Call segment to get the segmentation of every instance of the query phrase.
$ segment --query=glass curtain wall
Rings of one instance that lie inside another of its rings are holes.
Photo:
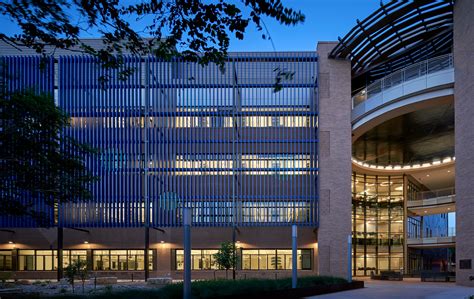
[[[404,251],[404,189],[403,176],[389,176],[367,175],[353,173],[352,180],[352,201],[353,253],[353,276],[365,276],[373,273],[377,274],[383,271],[402,271],[404,265],[403,261]]]

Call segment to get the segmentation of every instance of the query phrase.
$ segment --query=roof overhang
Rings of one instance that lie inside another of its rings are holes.
[[[416,62],[447,53],[451,52],[453,36],[453,10],[454,0],[428,0],[404,1],[392,0],[385,4],[381,3],[380,8],[362,21],[357,20],[357,24],[343,39],[339,38],[339,42],[329,55],[330,58],[339,59],[351,59],[353,80],[364,78],[364,85],[389,73]]]

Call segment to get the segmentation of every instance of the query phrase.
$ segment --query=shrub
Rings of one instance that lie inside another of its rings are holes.
[[[12,278],[12,272],[11,272],[4,271],[0,272],[0,280],[3,284],[4,283],[8,280]]]
[[[273,291],[291,288],[291,278],[275,279],[261,279],[229,280],[224,279],[216,280],[205,280],[192,282],[192,297],[196,299],[217,298],[233,295],[242,295],[243,298],[248,294],[252,294],[267,291]],[[152,289],[146,290],[129,290],[117,292],[105,292],[101,294],[82,296],[76,296],[72,295],[66,296],[56,296],[55,299],[83,299],[87,298],[102,299],[181,299],[183,294],[183,283],[179,283],[169,285],[157,290]],[[345,279],[325,276],[309,276],[298,278],[298,287],[313,287],[344,283],[348,283]]]
[[[192,283],[192,292],[193,298],[218,298],[223,296],[252,294],[255,293],[267,291],[271,291],[291,288],[291,278],[285,278],[276,280],[268,279],[252,279],[231,281],[227,280],[210,280],[196,281]],[[309,276],[307,277],[300,277],[298,280],[298,287],[307,287],[329,285],[343,283],[348,283],[345,279],[333,277],[321,276]],[[183,287],[182,283],[167,286],[162,289],[160,298],[173,299],[182,297]]]

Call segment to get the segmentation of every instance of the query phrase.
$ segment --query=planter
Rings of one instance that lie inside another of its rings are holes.
[[[222,299],[237,299],[241,298],[250,299],[292,299],[325,294],[344,291],[362,288],[364,288],[364,281],[354,281],[349,283],[316,286],[310,287],[291,289],[286,289],[263,292],[256,292],[248,294],[242,294],[220,297]]]

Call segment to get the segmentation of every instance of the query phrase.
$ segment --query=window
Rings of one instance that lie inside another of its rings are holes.
[[[35,255],[35,250],[19,250],[18,255],[19,253],[19,265],[18,269],[22,271],[32,271],[36,270]]]
[[[13,270],[12,267],[12,254],[10,250],[3,250],[5,251],[0,251],[0,271],[9,271]]]
[[[192,270],[204,270],[219,269],[215,262],[214,255],[219,251],[215,249],[204,249],[202,250],[191,250],[191,260]],[[176,260],[175,267],[176,270],[184,270],[184,250],[175,250],[176,255],[175,262]]]
[[[317,158],[308,154],[267,154],[234,156],[227,154],[189,154],[187,155],[177,155],[174,167],[176,168],[175,175],[202,175],[206,174],[211,175],[229,175],[235,172],[250,175],[273,175],[277,174],[286,175],[300,175],[311,174],[315,171],[310,168],[312,163]]]
[[[257,250],[253,249],[242,249],[242,270],[288,270],[292,269],[292,249],[261,249]],[[312,270],[312,249],[299,249],[297,252],[297,268],[301,270]]]
[[[93,250],[93,269],[96,271],[135,271],[144,270],[145,266],[145,261],[144,250]],[[149,250],[149,269],[153,271],[153,250]]]
[[[58,261],[57,250],[18,250],[18,271],[53,271],[57,270],[58,265]],[[87,250],[63,250],[63,268],[66,268],[72,262],[76,260],[87,260]],[[2,259],[0,254],[0,270],[1,268],[1,263]],[[11,256],[9,259],[10,269],[11,267]]]
[[[87,251],[85,250],[63,250],[63,268],[65,268],[72,263],[78,260],[85,261],[87,261]]]
[[[289,199],[286,201],[243,201],[241,204],[242,208],[242,222],[247,223],[276,222],[280,223],[299,222],[309,222],[311,215],[311,203],[307,201],[298,201],[293,199]]]
[[[56,250],[37,250],[36,253],[36,270],[39,271],[52,271],[57,269],[57,263],[58,259],[57,257]]]

